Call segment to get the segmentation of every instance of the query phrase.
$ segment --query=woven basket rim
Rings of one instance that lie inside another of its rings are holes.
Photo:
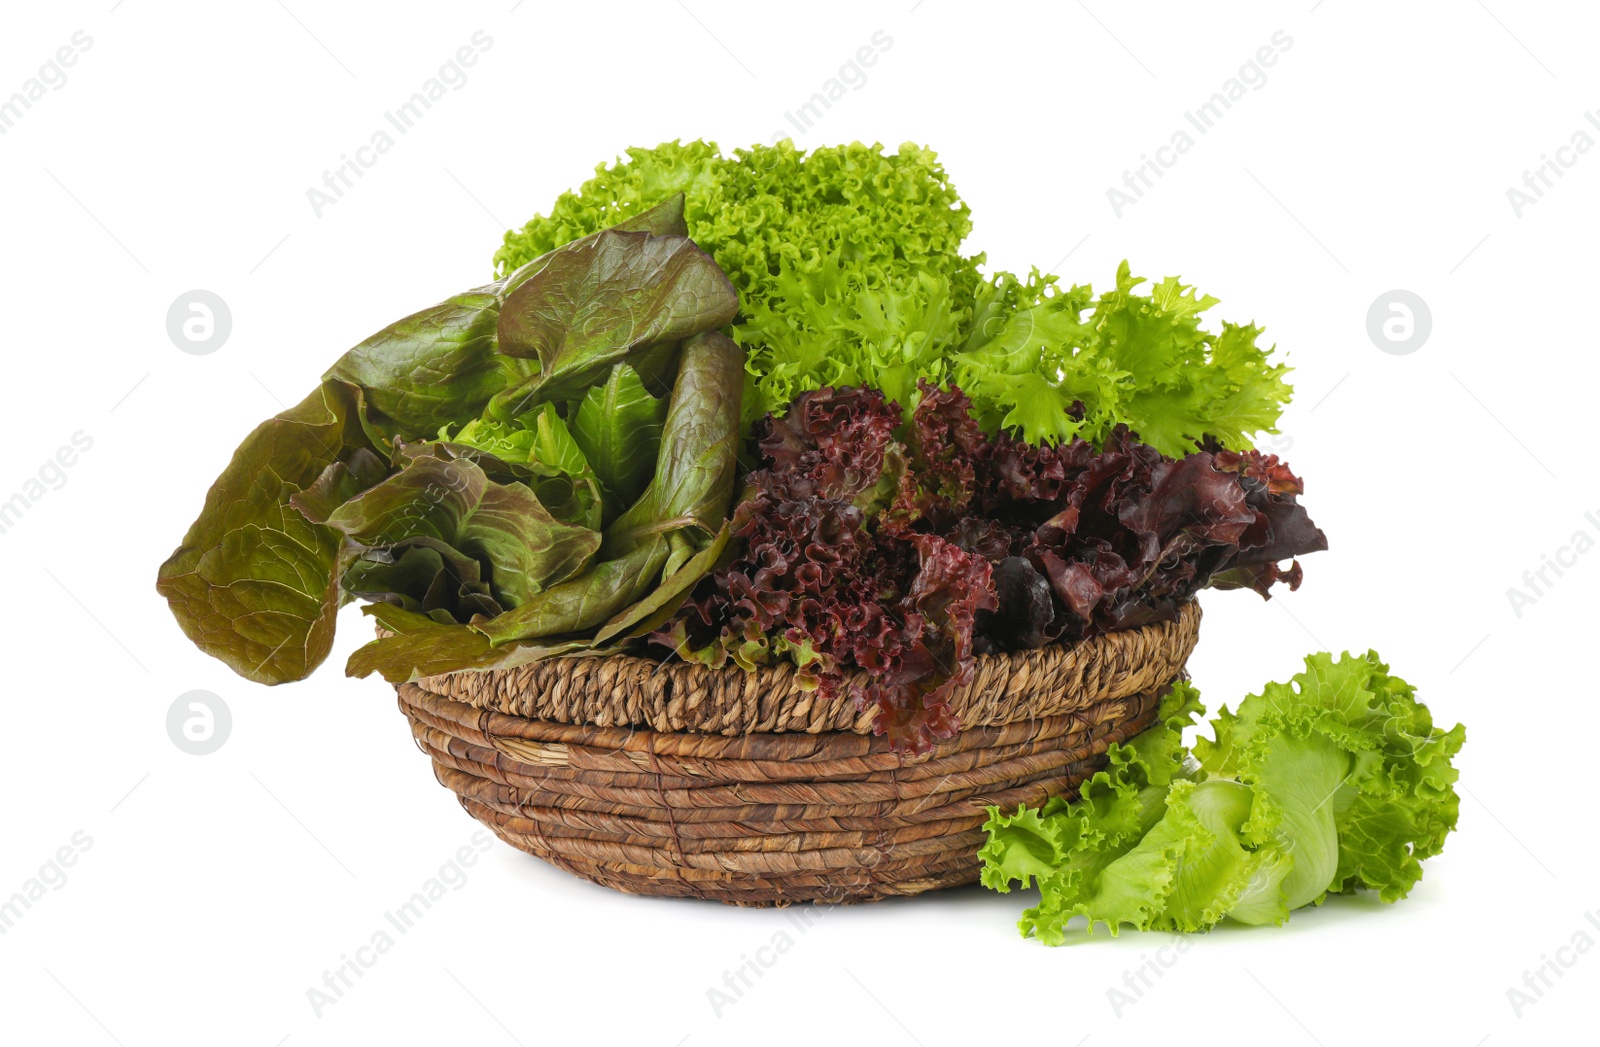
[[[724,735],[837,731],[870,734],[876,709],[859,710],[847,696],[828,701],[801,687],[796,668],[787,662],[749,672],[732,665],[714,669],[676,659],[658,661],[626,653],[600,656],[559,656],[510,669],[466,670],[422,678],[415,683],[433,694],[489,712],[561,724]],[[1173,619],[1099,635],[1072,645],[1053,644],[1035,650],[977,655],[971,682],[953,693],[949,703],[963,729],[1067,715],[1102,701],[1139,694],[1172,680],[1182,669],[1196,642],[1201,613],[1198,602],[1190,599]],[[859,670],[846,679],[865,678]]]

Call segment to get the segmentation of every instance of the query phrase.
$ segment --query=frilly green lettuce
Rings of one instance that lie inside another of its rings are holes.
[[[1459,814],[1452,760],[1464,741],[1464,728],[1438,729],[1410,686],[1370,652],[1364,656],[1316,654],[1306,658],[1306,671],[1286,683],[1273,683],[1209,723],[1215,738],[1198,740],[1191,756],[1180,735],[1203,711],[1194,687],[1179,681],[1163,700],[1157,725],[1109,753],[1108,766],[1083,784],[1077,801],[1053,800],[1040,810],[1020,809],[1012,815],[991,807],[982,851],[984,885],[1005,893],[1013,882],[1038,885],[1041,904],[1025,911],[1020,929],[1050,945],[1064,943],[1070,920],[1082,915],[1090,932],[1098,925],[1189,932],[1207,930],[1225,918],[1248,924],[1282,923],[1299,906],[1319,903],[1329,894],[1373,888],[1386,903],[1401,899],[1421,877],[1421,861],[1440,851]]]
[[[1008,428],[1033,443],[1060,443],[1078,435],[1098,445],[1121,422],[1165,454],[1182,457],[1205,435],[1234,450],[1246,449],[1257,432],[1272,432],[1292,390],[1253,326],[1224,324],[1215,332],[1200,328],[1199,316],[1217,302],[1170,277],[1136,293],[1143,281],[1122,264],[1113,288],[1096,297],[1088,285],[1064,287],[1050,274],[982,273],[984,255],[962,253],[971,215],[933,152],[909,143],[892,152],[859,143],[804,152],[787,141],[722,155],[714,143],[697,141],[633,150],[573,192],[563,193],[550,212],[507,234],[495,261],[502,275],[562,244],[638,214],[673,193],[684,192],[687,234],[716,260],[739,291],[741,313],[732,334],[748,353],[745,423],[783,409],[803,391],[841,385],[877,387],[909,413],[918,401],[918,378],[962,387],[988,431]]]

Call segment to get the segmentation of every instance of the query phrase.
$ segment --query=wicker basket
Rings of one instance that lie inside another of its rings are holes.
[[[1192,602],[1175,621],[1102,636],[1076,646],[978,658],[973,682],[951,700],[963,731],[924,756],[902,757],[870,732],[870,718],[848,701],[824,702],[798,687],[791,667],[749,673],[628,657],[560,658],[512,670],[442,675],[397,687],[400,703],[440,782],[456,793],[465,809],[508,843],[593,882],[631,893],[714,899],[745,905],[878,900],[976,881],[985,807],[1031,805],[1075,790],[1110,745],[1150,726],[1163,687],[1180,674],[1196,639],[1200,612]]]

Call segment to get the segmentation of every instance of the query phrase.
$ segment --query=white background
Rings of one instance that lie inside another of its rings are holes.
[[[1519,217],[1506,191],[1573,136],[1599,101],[1593,10],[1576,3],[1111,4],[959,5],[949,0],[772,8],[714,0],[601,5],[209,3],[12,4],[0,37],[0,98],[17,89],[79,29],[94,43],[0,141],[7,420],[0,501],[18,491],[80,429],[94,446],[4,534],[5,756],[0,762],[0,898],[22,887],[79,830],[93,843],[0,940],[0,1041],[94,1044],[603,1043],[1036,1043],[1533,1044],[1593,1041],[1600,952],[1559,954],[1575,964],[1519,1016],[1507,994],[1599,911],[1593,758],[1596,551],[1581,555],[1517,614],[1506,591],[1600,520],[1594,457],[1596,192],[1600,155],[1586,154]],[[831,912],[720,1017],[706,992],[789,924],[784,913],[618,896],[498,844],[340,1000],[317,1016],[306,994],[471,837],[477,826],[435,782],[384,684],[341,677],[343,657],[368,636],[352,609],[333,655],[314,680],[271,690],[244,682],[187,645],[152,583],[236,443],[257,421],[298,400],[339,352],[392,319],[485,280],[498,239],[625,147],[702,136],[728,147],[766,140],[879,29],[893,44],[799,142],[916,141],[937,148],[975,214],[971,245],[1008,269],[1035,265],[1102,286],[1125,256],[1145,275],[1179,274],[1223,300],[1213,316],[1261,322],[1297,371],[1284,448],[1333,547],[1307,559],[1305,587],[1265,605],[1247,593],[1211,593],[1192,672],[1212,708],[1295,671],[1305,651],[1377,648],[1448,724],[1466,722],[1460,829],[1406,902],[1340,898],[1277,929],[1225,929],[1198,939],[1135,1005],[1114,1009],[1107,991],[1169,939],[1130,933],[1051,950],[1018,937],[1013,923],[1029,897],[965,890]],[[480,28],[494,41],[469,76],[320,218],[305,193]],[[1281,29],[1293,40],[1266,77],[1120,218],[1106,194]],[[232,336],[210,356],[180,353],[165,331],[168,305],[195,287],[219,293],[232,309]],[[232,736],[214,755],[189,756],[167,738],[167,708],[190,689],[212,690],[232,709]],[[1411,356],[1380,352],[1365,331],[1368,306],[1397,287],[1431,306],[1432,336]]]

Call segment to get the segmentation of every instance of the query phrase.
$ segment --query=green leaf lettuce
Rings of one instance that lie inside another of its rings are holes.
[[[1061,944],[1073,917],[1084,917],[1088,928],[1203,931],[1225,918],[1246,924],[1282,923],[1296,907],[1320,903],[1327,894],[1374,888],[1389,903],[1405,896],[1421,876],[1421,861],[1439,852],[1459,813],[1452,760],[1464,740],[1464,729],[1439,730],[1407,684],[1370,652],[1366,656],[1315,654],[1289,683],[1274,683],[1211,722],[1214,738],[1199,740],[1190,759],[1180,733],[1201,712],[1194,689],[1181,681],[1163,701],[1158,725],[1125,745],[1112,746],[1107,768],[1082,785],[1080,798],[1008,814],[991,807],[982,878],[990,888],[1006,892],[1014,882],[1038,884],[1041,903],[1025,912],[1019,927],[1048,944]]]

